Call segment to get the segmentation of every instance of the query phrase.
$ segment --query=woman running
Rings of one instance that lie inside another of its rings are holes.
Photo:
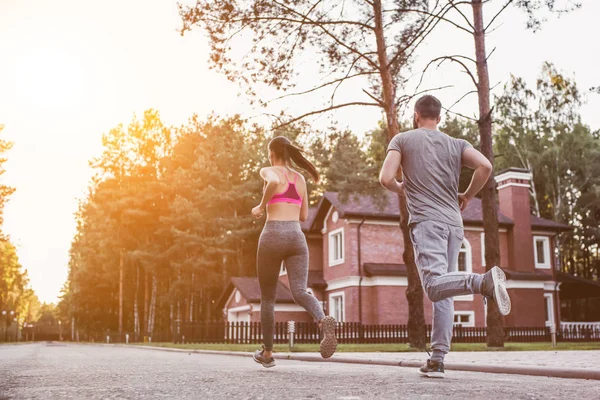
[[[267,219],[259,240],[257,256],[257,271],[261,293],[261,323],[264,343],[262,350],[256,350],[254,360],[268,368],[276,365],[272,353],[273,345],[274,311],[276,292],[281,264],[285,262],[291,292],[295,302],[304,308],[319,323],[323,336],[320,346],[320,352],[323,358],[329,358],[334,354],[337,344],[335,333],[336,322],[332,316],[325,316],[319,301],[307,291],[308,267],[308,250],[307,243],[299,222],[308,219],[308,199],[306,182],[302,174],[290,168],[292,164],[308,172],[315,181],[319,182],[319,175],[316,169],[288,139],[280,136],[273,139],[269,144],[269,161],[272,166],[261,169],[260,174],[265,182],[262,202],[251,211],[254,218],[261,218],[266,211]]]

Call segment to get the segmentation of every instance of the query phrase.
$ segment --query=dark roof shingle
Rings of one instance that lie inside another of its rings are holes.
[[[399,218],[399,212],[398,197],[393,193],[381,190],[376,196],[360,195],[350,195],[343,202],[338,193],[334,192],[325,192],[324,197],[342,214],[348,216],[361,216],[386,219]],[[482,201],[478,198],[474,198],[462,213],[463,220],[466,225],[482,225],[483,221]],[[567,225],[531,215],[532,227],[557,231],[567,230],[572,229]],[[513,220],[500,212],[498,214],[498,221],[500,225],[508,226],[513,225]],[[311,226],[316,215],[316,210],[312,217],[311,222]]]
[[[369,216],[383,218],[399,218],[399,210],[398,197],[394,194],[388,191],[381,191],[378,195],[381,200],[381,204],[377,203],[378,199],[373,196],[369,196],[365,195],[359,196],[350,195],[345,202],[341,201],[339,194],[335,192],[326,192],[324,196],[344,215],[350,215]],[[481,224],[483,220],[481,200],[475,197],[468,205],[466,209],[462,214],[464,223]],[[501,213],[498,214],[499,224],[506,225],[512,225],[512,220]]]
[[[254,277],[232,277],[231,282],[234,287],[239,290],[248,303],[253,303],[260,302],[260,288],[258,278]],[[282,282],[278,282],[276,292],[277,303],[294,303],[294,301],[290,291]]]

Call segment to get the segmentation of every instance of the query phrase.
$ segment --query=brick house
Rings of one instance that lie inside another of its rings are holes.
[[[408,307],[405,295],[407,287],[406,267],[402,259],[403,247],[402,233],[398,227],[399,214],[398,199],[394,194],[382,191],[379,198],[352,196],[342,202],[337,193],[327,191],[302,226],[307,238],[310,253],[308,289],[323,303],[326,313],[343,322],[361,322],[365,324],[407,324]],[[505,318],[505,326],[541,326],[560,322],[560,286],[563,280],[557,270],[555,251],[557,234],[570,228],[565,225],[531,215],[529,190],[531,176],[527,170],[509,169],[496,176],[499,204],[501,266],[507,273],[507,286],[513,302],[513,312]],[[257,277],[237,277],[232,279],[218,303],[227,321],[260,322],[260,294]],[[480,199],[474,199],[463,213],[465,237],[458,261],[459,271],[485,273],[484,238]],[[276,321],[311,321],[309,314],[293,302],[284,266],[282,266],[276,304]],[[486,309],[482,297],[470,295],[455,298],[455,323],[465,326],[485,326]],[[431,320],[431,302],[424,296],[426,322]]]

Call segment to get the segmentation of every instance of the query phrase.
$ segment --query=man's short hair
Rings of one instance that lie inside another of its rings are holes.
[[[440,115],[442,106],[440,101],[435,97],[431,95],[425,95],[418,99],[415,105],[415,112],[419,113],[422,118],[429,119],[437,119]]]

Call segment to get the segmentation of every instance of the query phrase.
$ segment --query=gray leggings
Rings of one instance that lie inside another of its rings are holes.
[[[322,307],[316,298],[307,291],[308,269],[308,249],[305,237],[298,221],[267,221],[261,234],[258,245],[257,262],[257,271],[261,293],[261,321],[264,345],[266,350],[271,351],[273,346],[273,334],[275,314],[274,309],[276,298],[276,291],[279,280],[279,274],[282,261],[284,260],[288,276],[290,288],[294,301],[305,309],[316,321],[320,321],[325,316]]]

